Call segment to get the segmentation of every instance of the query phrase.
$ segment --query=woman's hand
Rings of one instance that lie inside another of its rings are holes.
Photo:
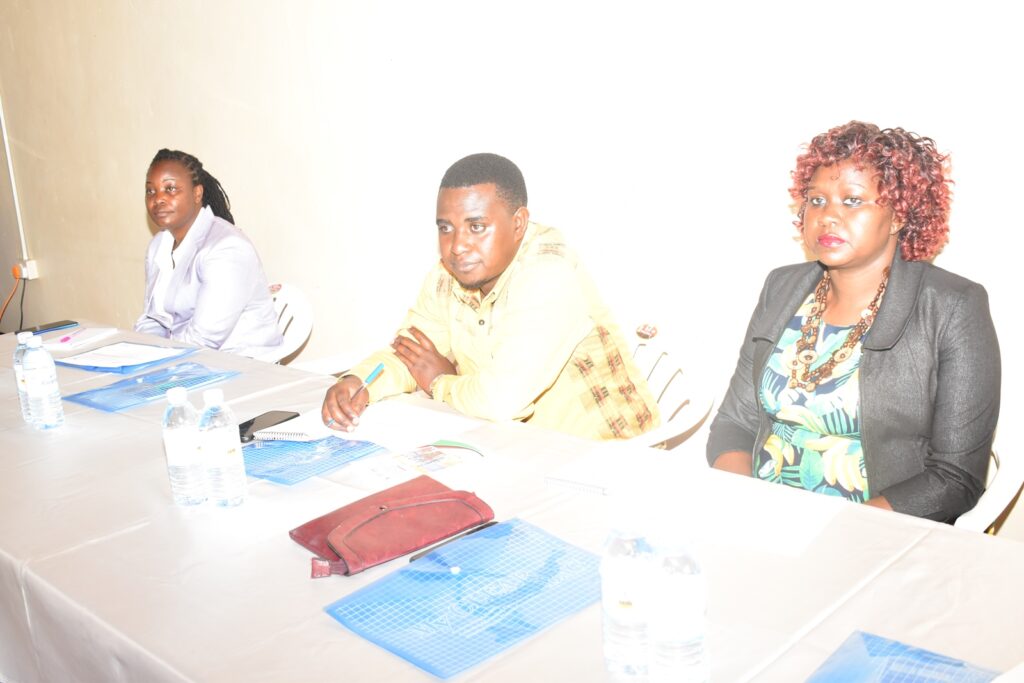
[[[713,468],[747,476],[752,476],[752,457],[750,453],[741,451],[731,451],[720,454],[713,464]]]
[[[399,335],[392,344],[395,353],[401,361],[405,364],[420,388],[429,394],[431,384],[436,377],[443,374],[457,374],[455,366],[444,356],[439,353],[429,338],[414,326],[408,329],[415,339]]]
[[[872,506],[891,511],[893,510],[892,506],[884,496],[870,498],[867,502],[863,503],[868,506]]]
[[[363,389],[361,380],[357,376],[350,375],[342,378],[327,391],[322,408],[322,421],[331,428],[342,431],[351,432],[359,422],[359,417],[365,409],[369,399],[368,391]]]

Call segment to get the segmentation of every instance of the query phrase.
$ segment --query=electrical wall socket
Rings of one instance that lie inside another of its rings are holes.
[[[37,261],[33,259],[29,259],[21,261],[17,264],[20,270],[20,278],[27,280],[37,279],[39,276]]]

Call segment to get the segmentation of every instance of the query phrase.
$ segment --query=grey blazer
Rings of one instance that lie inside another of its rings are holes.
[[[866,472],[872,497],[884,496],[896,511],[947,522],[972,508],[984,489],[985,476],[999,410],[1001,369],[998,344],[984,287],[925,262],[905,262],[897,252],[877,318],[862,341],[860,369],[860,425]],[[707,455],[710,464],[726,451],[759,452],[770,433],[770,420],[757,395],[760,377],[787,323],[820,279],[823,267],[815,261],[775,269],[768,275],[750,322],[729,389],[710,428]]]

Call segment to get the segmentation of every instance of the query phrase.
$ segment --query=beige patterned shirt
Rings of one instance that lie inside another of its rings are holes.
[[[406,334],[409,326],[417,326],[456,366],[458,375],[442,375],[433,385],[435,400],[444,401],[467,415],[493,420],[514,419],[592,439],[630,438],[651,429],[659,423],[658,407],[632,359],[630,351],[584,270],[558,230],[530,222],[516,256],[489,294],[481,298],[480,291],[465,290],[439,262],[427,276],[417,301],[407,315],[399,333]],[[365,378],[380,361],[386,369],[369,388],[371,401],[416,389],[415,381],[399,358],[389,349],[374,353],[349,372]]]

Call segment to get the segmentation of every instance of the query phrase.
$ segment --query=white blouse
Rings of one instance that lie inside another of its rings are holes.
[[[248,356],[260,355],[280,345],[282,340],[262,264],[251,241],[232,224],[215,216],[208,206],[202,209],[177,249],[172,252],[173,236],[164,229],[154,236],[147,251],[144,311],[133,327],[137,331]]]

